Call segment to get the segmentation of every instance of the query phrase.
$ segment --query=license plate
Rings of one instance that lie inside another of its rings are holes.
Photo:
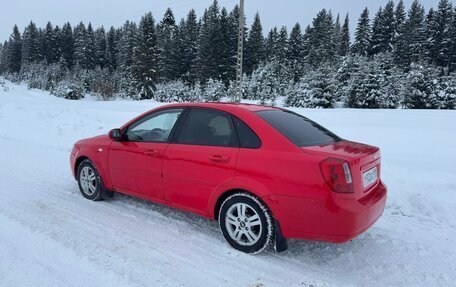
[[[364,186],[365,188],[371,185],[376,182],[378,178],[378,174],[377,167],[375,167],[363,173],[363,178]]]

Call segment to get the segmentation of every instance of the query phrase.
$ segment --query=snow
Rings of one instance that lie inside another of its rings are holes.
[[[344,138],[376,145],[382,148],[383,179],[389,188],[387,207],[381,219],[366,233],[345,245],[291,240],[288,252],[277,254],[271,250],[256,256],[243,254],[234,250],[225,242],[215,222],[131,197],[116,195],[112,200],[97,202],[86,201],[80,194],[69,167],[69,154],[74,142],[79,139],[105,133],[139,114],[161,104],[150,101],[117,101],[105,102],[89,100],[72,101],[54,97],[43,91],[31,90],[6,82],[9,91],[0,88],[0,286],[371,286],[450,286],[456,282],[456,176],[454,165],[456,158],[456,111],[406,110],[294,109],[329,128]]]

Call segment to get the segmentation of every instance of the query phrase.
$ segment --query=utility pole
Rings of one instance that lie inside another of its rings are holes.
[[[236,90],[235,101],[238,105],[239,104],[241,103],[242,95],[242,87],[243,65],[243,61],[244,39],[244,0],[240,0],[240,7],[239,22],[238,45],[237,57],[236,78]]]

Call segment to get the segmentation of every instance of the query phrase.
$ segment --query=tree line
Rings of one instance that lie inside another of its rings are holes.
[[[265,35],[262,28],[260,15],[256,14],[250,28],[245,30],[244,72],[245,70],[243,97],[273,105],[281,98],[287,106],[332,108],[341,106],[359,108],[432,108],[451,109],[456,107],[456,9],[449,0],[440,0],[438,7],[425,10],[418,0],[407,9],[402,0],[396,4],[390,0],[372,16],[366,7],[359,17],[354,39],[350,39],[350,15],[333,15],[330,10],[322,9],[304,30],[298,22],[288,33],[287,27],[274,28]],[[167,9],[162,19],[157,22],[151,13],[146,13],[138,23],[126,21],[122,27],[93,27],[91,23],[80,23],[73,28],[69,22],[60,27],[49,23],[42,29],[32,22],[21,32],[15,25],[9,40],[0,45],[0,74],[16,82],[26,82],[30,88],[45,89],[58,96],[78,99],[88,92],[107,100],[118,96],[136,99],[153,99],[161,101],[189,101],[206,100],[217,101],[233,95],[236,63],[238,26],[240,13],[238,6],[229,11],[215,0],[200,17],[191,9],[185,18],[177,22],[171,9]]]

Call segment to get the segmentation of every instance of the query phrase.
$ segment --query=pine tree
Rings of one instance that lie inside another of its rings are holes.
[[[85,65],[86,69],[94,69],[97,65],[97,52],[95,40],[95,33],[90,22],[89,23],[87,27],[86,41],[85,52],[85,59],[86,61],[84,66],[83,64],[83,69]]]
[[[117,69],[117,59],[119,51],[118,50],[119,33],[112,25],[108,32],[106,38],[106,65],[108,69],[112,72]]]
[[[355,39],[351,49],[353,53],[359,55],[364,56],[368,55],[371,39],[369,13],[367,6],[363,11],[358,21],[357,28],[355,34]]]
[[[182,68],[182,78],[187,82],[194,85],[197,81],[197,66],[198,44],[199,27],[198,25],[196,12],[192,9],[188,14],[181,35],[183,41],[182,45],[184,49],[184,53],[181,64]]]
[[[345,18],[344,23],[341,29],[341,40],[339,50],[339,55],[342,56],[347,56],[349,52],[350,46],[350,40],[349,21],[349,17],[348,12]]]
[[[22,38],[18,28],[16,24],[13,28],[13,31],[11,35],[7,46],[8,48],[7,56],[8,70],[11,73],[17,73],[19,72],[21,68],[22,52]]]
[[[158,78],[158,56],[157,37],[155,29],[155,22],[151,13],[147,13],[140,21],[136,45],[134,49],[133,60],[133,70],[134,86],[141,99],[149,99],[153,98],[157,80]],[[171,25],[171,23],[162,22],[161,25]]]
[[[399,39],[400,39],[404,32],[405,28],[405,24],[406,16],[405,7],[403,1],[404,0],[400,0],[397,5],[396,8],[394,15],[394,36],[392,41],[393,47],[393,53],[397,53],[399,47],[398,44]],[[399,54],[403,52],[398,52]]]
[[[398,40],[398,47],[395,52],[396,63],[403,68],[409,67],[412,62],[421,62],[424,58],[424,50],[426,43],[426,39],[424,17],[424,9],[417,0],[415,0],[412,5],[408,13],[408,17],[405,24],[404,32]]]
[[[6,41],[2,44],[0,43],[1,48],[0,51],[0,76],[8,71],[9,64],[8,63],[8,41]]]
[[[279,32],[276,45],[276,58],[279,62],[284,63],[286,63],[288,59],[287,58],[289,50],[289,40],[287,28],[286,26],[282,26],[282,27]]]
[[[117,62],[120,72],[124,74],[131,74],[131,69],[133,65],[133,49],[136,47],[138,29],[134,22],[126,21],[124,24],[120,33],[120,38],[118,44],[118,50],[119,50]]]
[[[24,32],[23,34],[22,57],[22,64],[29,64],[34,62],[38,60],[39,58],[39,52],[38,34],[38,30],[35,24],[36,23],[30,22],[30,24],[26,27]]]
[[[96,29],[94,34],[95,42],[95,55],[96,53],[95,60],[96,66],[98,66],[102,69],[104,69],[107,65],[107,42],[105,29],[103,27],[99,27],[101,28]]]
[[[266,41],[265,47],[266,53],[266,58],[268,61],[272,61],[276,59],[277,53],[277,49],[278,35],[278,31],[276,27],[274,27],[268,34]]]
[[[378,54],[380,51],[381,53],[383,36],[382,33],[382,27],[383,9],[384,8],[380,7],[375,16],[373,22],[371,36],[371,40],[370,45],[369,54],[373,55]]]
[[[447,0],[440,0],[437,11],[435,19],[436,23],[436,30],[431,37],[430,41],[434,41],[436,52],[436,58],[434,59],[434,63],[442,67],[449,67],[449,53],[451,46],[456,40],[451,38],[450,31],[450,27],[452,23],[453,12],[451,3]]]
[[[450,60],[450,71],[452,72],[456,71],[456,42],[454,39],[456,39],[456,6],[453,12],[453,19],[452,24],[450,27],[450,29],[449,34],[451,39],[453,39],[452,44],[450,46],[449,58]]]
[[[217,53],[220,49],[220,45],[218,32],[220,31],[220,8],[217,0],[214,0],[208,9],[205,10],[202,20],[199,38],[198,61],[200,80],[203,85],[211,78],[215,78],[218,79],[220,75],[218,73],[219,69],[220,57]]]
[[[300,24],[298,22],[293,28],[290,34],[289,45],[288,56],[287,58],[291,65],[293,75],[293,79],[296,83],[302,76],[304,72],[304,67],[303,46],[303,36],[301,30]]]
[[[374,19],[372,31],[371,50],[371,54],[375,55],[379,53],[389,52],[393,50],[393,41],[395,34],[395,24],[394,3],[390,0],[387,4],[384,9],[380,8]]]
[[[48,22],[45,28],[43,37],[44,53],[45,60],[46,60],[49,65],[58,61],[57,52],[58,46],[57,48],[56,37],[54,31],[53,25],[49,22]]]
[[[436,13],[432,7],[429,10],[425,20],[425,26],[426,40],[427,38],[425,49],[425,55],[428,62],[429,63],[435,63],[438,53],[437,49],[438,50],[436,41],[434,39],[435,36],[438,32],[438,24],[436,20]]]
[[[218,38],[213,40],[219,44],[217,47],[217,55],[219,55],[217,64],[218,68],[217,73],[219,75],[218,78],[227,86],[229,85],[231,69],[235,66],[234,63],[235,55],[229,53],[233,51],[230,46],[232,42],[230,36],[231,31],[230,26],[230,21],[228,13],[225,7],[221,9],[220,17]]]
[[[173,12],[169,7],[165,13],[162,20],[158,25],[157,29],[158,43],[158,50],[159,54],[158,58],[159,68],[159,77],[161,81],[164,81],[176,79],[178,76],[178,68],[174,54],[175,54],[175,49],[174,42],[175,40],[177,27]]]
[[[75,62],[83,69],[88,69],[90,70],[95,68],[97,64],[96,60],[97,56],[95,41],[95,35],[91,23],[88,23],[87,29],[82,22],[75,27],[74,32],[75,49],[74,56]]]
[[[72,68],[74,64],[74,44],[75,46],[73,35],[73,31],[70,23],[67,23],[63,25],[61,35],[61,43],[62,57],[68,68]]]
[[[254,21],[250,30],[246,44],[245,53],[245,72],[249,75],[259,66],[260,62],[264,60],[264,45],[265,41],[263,36],[263,32],[260,17],[258,13],[255,16]]]
[[[341,43],[341,36],[342,36],[341,32],[340,15],[338,14],[336,18],[336,20],[334,24],[334,34],[333,39],[334,45],[336,48],[337,49],[340,47]]]
[[[309,47],[308,63],[314,67],[316,67],[323,63],[329,62],[333,61],[336,54],[336,50],[337,46],[335,46],[334,41],[334,26],[332,14],[324,9],[317,14],[316,18],[313,19],[313,23],[310,35],[310,39],[309,43],[312,47]]]

